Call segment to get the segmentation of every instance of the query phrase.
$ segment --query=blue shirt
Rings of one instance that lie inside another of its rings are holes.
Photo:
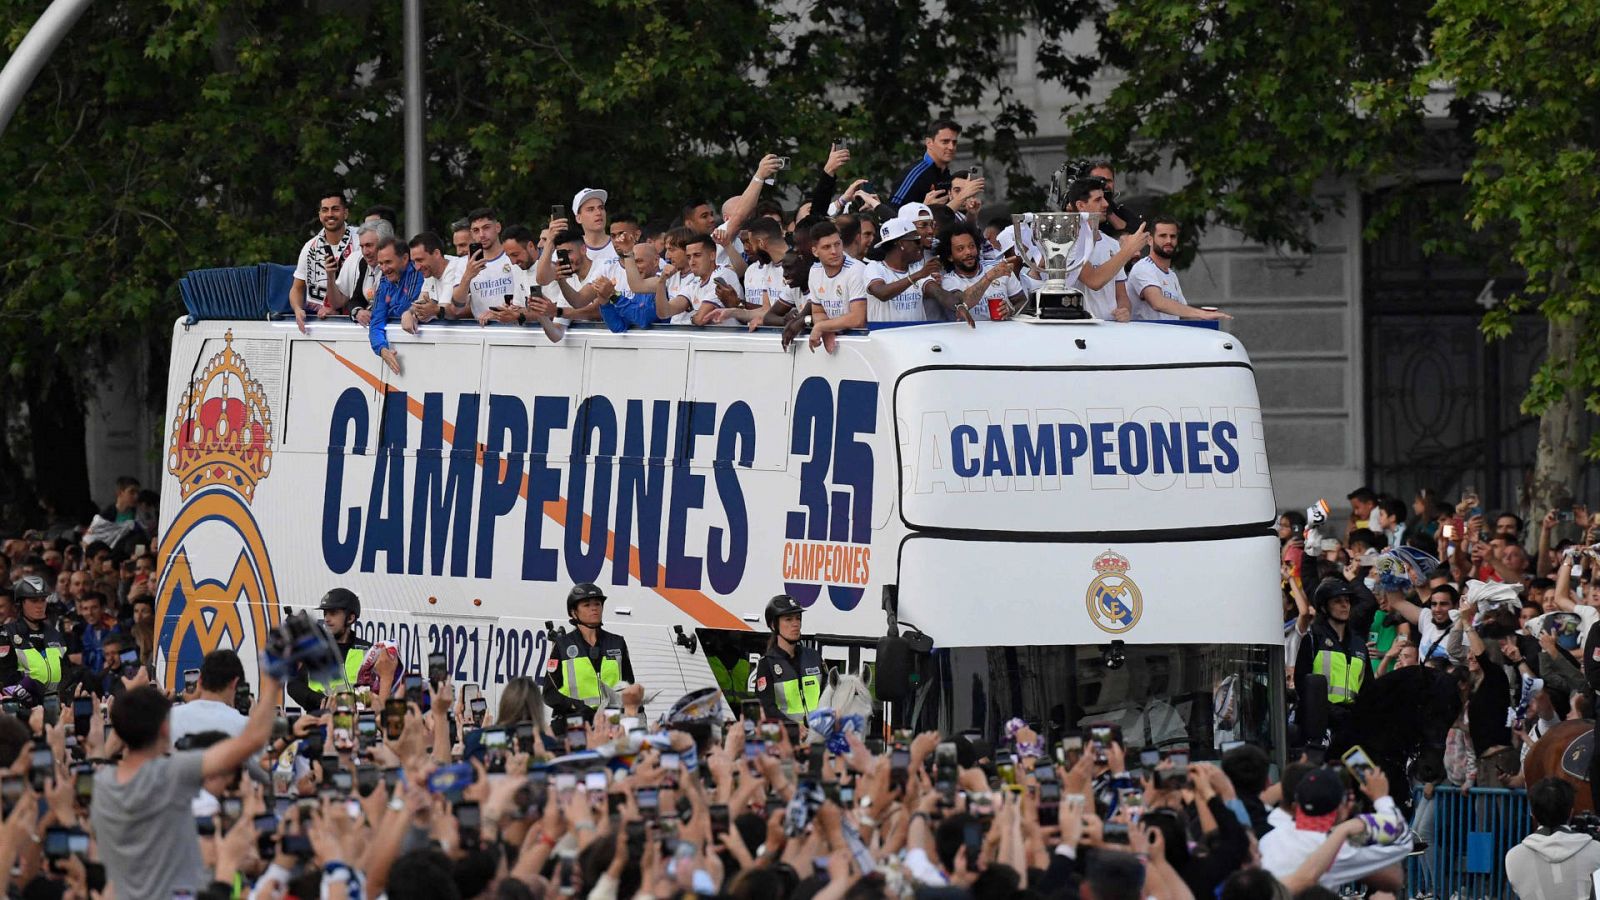
[[[611,303],[599,305],[599,311],[603,320],[611,331],[620,333],[633,328],[647,328],[652,325],[667,321],[658,318],[656,313],[655,296],[651,294],[638,294],[619,292]]]
[[[370,311],[369,339],[374,352],[381,355],[381,351],[389,346],[386,334],[386,322],[398,321],[418,298],[423,280],[422,273],[408,260],[399,282],[393,282],[386,278],[381,278]]]

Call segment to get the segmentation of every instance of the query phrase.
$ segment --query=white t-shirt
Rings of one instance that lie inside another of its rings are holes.
[[[342,293],[354,304],[369,306],[374,298],[381,276],[381,271],[376,265],[368,264],[364,275],[360,272],[363,258],[358,248],[347,257],[338,274],[336,283]]]
[[[1081,268],[1069,278],[1069,286],[1076,286],[1084,292],[1084,308],[1097,319],[1113,321],[1116,307],[1116,286],[1118,282],[1126,282],[1130,279],[1127,273],[1119,269],[1111,280],[1098,289],[1091,289],[1080,281]],[[1120,252],[1120,242],[1101,233],[1089,255],[1086,265],[1100,266]],[[1128,290],[1131,296],[1131,285]]]
[[[585,249],[587,257],[596,264],[604,263],[609,260],[621,263],[613,242],[609,238],[601,247],[590,247],[585,241]],[[626,281],[622,281],[622,286],[626,291]]]
[[[1186,306],[1187,302],[1182,292],[1176,271],[1164,272],[1148,256],[1138,261],[1128,274],[1127,288],[1135,321],[1166,321],[1177,320],[1178,316],[1154,310],[1142,297],[1144,288],[1155,285],[1166,298]]]
[[[995,299],[1007,300],[1024,291],[1021,284],[1014,275],[1007,274],[992,281],[985,290],[980,300],[971,310],[974,319],[981,320],[990,319],[989,301]],[[947,291],[963,291],[980,281],[993,264],[984,264],[977,273],[970,276],[964,276],[953,270],[942,275],[941,284]]]
[[[629,292],[626,272],[622,267],[620,259],[613,254],[609,257],[597,260],[592,259],[587,273],[581,278],[575,274],[566,279],[567,288],[575,293],[580,291],[601,277],[606,277],[615,285],[617,294]],[[556,283],[552,282],[550,287],[555,296],[554,301],[560,307],[571,308]]]
[[[923,286],[931,280],[930,276],[919,280],[886,301],[869,295],[867,302],[867,322],[922,322],[927,320],[923,300]],[[869,286],[874,282],[895,283],[907,277],[910,272],[895,269],[884,261],[875,261],[867,264],[866,279]]]
[[[821,261],[813,263],[808,279],[810,296],[813,302],[820,304],[829,318],[837,318],[849,314],[852,302],[866,302],[869,297],[866,290],[866,265],[846,255],[842,266],[836,275],[828,276]]]
[[[171,740],[175,744],[184,737],[210,731],[220,731],[232,736],[240,734],[246,726],[247,718],[231,705],[213,700],[198,699],[173,707],[170,717]]]
[[[327,290],[327,275],[323,263],[324,253],[329,249],[342,265],[357,249],[353,230],[347,227],[338,243],[330,245],[321,230],[304,244],[299,255],[293,277],[306,285],[305,308],[311,312],[321,307],[325,301]]]
[[[502,250],[499,255],[486,261],[485,267],[469,283],[469,292],[472,315],[477,318],[489,310],[504,305],[506,295],[517,296],[522,283],[519,269]]]
[[[678,285],[678,292],[670,295],[674,297],[687,297],[690,303],[688,311],[674,316],[672,320],[673,324],[692,324],[693,314],[704,304],[708,303],[719,308],[726,307],[716,293],[716,282],[719,278],[728,285],[743,299],[744,291],[739,279],[731,269],[719,266],[713,272],[710,278],[702,279],[687,272]],[[721,324],[729,326],[740,325],[737,321],[726,318]]]
[[[465,269],[466,257],[445,255],[445,268],[439,276],[424,278],[419,297],[425,295],[439,304],[441,308],[449,307],[454,289]]]
[[[771,307],[779,302],[788,300],[789,289],[784,279],[782,266],[775,263],[763,263],[758,261],[749,265],[746,270],[743,283],[743,295],[748,303]]]

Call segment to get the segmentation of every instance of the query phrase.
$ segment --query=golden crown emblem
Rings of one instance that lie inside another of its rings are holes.
[[[1127,572],[1131,567],[1129,560],[1116,552],[1108,550],[1094,559],[1091,565],[1098,572],[1103,575],[1110,574],[1121,574]]]
[[[208,361],[186,391],[174,417],[168,461],[169,471],[179,478],[180,499],[186,500],[201,487],[215,484],[230,487],[251,502],[256,485],[269,474],[272,451],[270,409],[259,382],[253,379],[243,358],[233,350],[231,329],[224,337],[225,347]]]

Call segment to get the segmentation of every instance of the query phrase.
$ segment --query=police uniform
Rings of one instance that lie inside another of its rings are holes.
[[[335,587],[326,593],[319,604],[319,609],[326,611],[341,611],[347,614],[345,636],[337,645],[343,658],[342,676],[331,684],[310,679],[304,668],[299,668],[286,687],[288,695],[308,712],[320,709],[327,695],[354,689],[371,643],[354,635],[354,626],[361,613],[360,599],[348,589]]]
[[[756,669],[756,694],[762,705],[764,715],[770,718],[790,718],[802,721],[806,713],[818,708],[823,681],[824,663],[819,651],[802,645],[797,645],[795,655],[786,654],[774,640],[772,648],[760,659]]]
[[[354,691],[357,683],[357,678],[372,643],[356,636],[351,632],[346,632],[345,641],[338,644],[343,658],[343,677],[335,682],[327,683],[311,680],[304,669],[300,669],[286,687],[288,693],[305,711],[313,711],[321,708],[326,697],[341,691]]]
[[[601,684],[613,688],[621,682],[633,682],[634,678],[626,642],[621,636],[599,629],[596,643],[591,645],[576,627],[555,638],[544,676],[543,695],[546,705],[559,716],[591,715],[601,705]]]
[[[46,622],[35,629],[23,618],[0,630],[0,681],[8,686],[20,682],[23,677],[30,677],[42,685],[47,692],[54,692],[61,683],[66,652],[66,640],[60,631]]]

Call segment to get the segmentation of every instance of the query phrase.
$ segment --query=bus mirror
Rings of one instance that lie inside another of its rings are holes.
[[[907,698],[911,690],[910,680],[912,667],[911,650],[905,638],[891,635],[881,638],[877,641],[874,680],[874,693],[877,700],[897,703]]]

